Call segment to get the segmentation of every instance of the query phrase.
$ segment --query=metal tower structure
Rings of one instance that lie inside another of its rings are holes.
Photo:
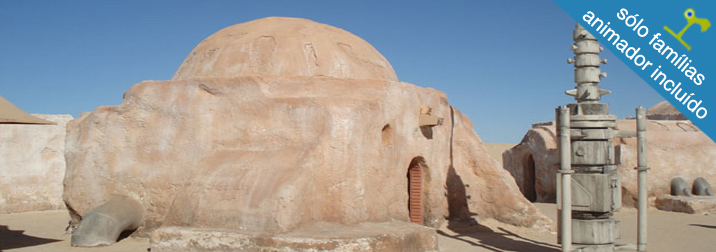
[[[619,137],[633,137],[639,134],[639,182],[640,186],[639,199],[640,224],[639,245],[645,247],[646,231],[642,226],[642,210],[646,211],[646,191],[641,188],[646,183],[646,173],[644,149],[645,143],[645,115],[643,107],[637,108],[637,123],[638,133],[617,130],[616,116],[609,114],[608,104],[600,103],[601,97],[611,92],[600,88],[599,83],[606,73],[600,71],[600,64],[606,64],[606,60],[601,59],[599,54],[603,49],[595,38],[578,23],[573,32],[574,43],[570,48],[576,55],[566,61],[575,65],[574,75],[575,89],[566,91],[567,95],[573,96],[576,102],[557,109],[556,115],[559,151],[560,168],[558,182],[558,206],[560,210],[559,229],[563,251],[593,251],[598,252],[614,250],[619,231],[618,222],[613,219],[613,212],[621,208],[621,182],[617,171],[618,157],[613,139]],[[643,227],[647,224],[644,211]]]

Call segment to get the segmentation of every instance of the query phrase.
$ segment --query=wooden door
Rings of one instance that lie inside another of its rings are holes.
[[[523,180],[524,178],[523,187],[523,192],[525,197],[531,202],[535,202],[537,198],[536,191],[536,171],[535,162],[533,157],[530,153],[525,161],[523,172]]]
[[[409,188],[409,213],[411,222],[422,225],[423,221],[422,186],[422,170],[419,162],[410,167],[408,172]]]

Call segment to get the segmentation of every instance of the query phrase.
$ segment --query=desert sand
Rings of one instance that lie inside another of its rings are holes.
[[[439,231],[439,245],[442,251],[532,251],[536,252],[561,251],[561,247],[557,243],[556,234],[551,232],[540,232],[499,223],[491,220],[487,220],[470,226],[460,226],[452,228],[448,225],[443,226]],[[714,251],[716,230],[716,216],[710,215],[698,215],[661,211],[651,207],[648,211],[648,225],[647,250],[651,252],[668,251]],[[615,218],[621,222],[621,238],[617,240],[617,245],[626,245],[619,251],[635,251],[637,211],[632,208],[625,208],[615,214]],[[537,203],[538,208],[549,217],[556,221],[557,216],[555,204],[547,203]]]
[[[517,144],[499,143],[486,143],[485,146],[489,155],[495,158],[500,164],[501,166],[503,163],[502,158],[502,154],[504,151],[509,149],[515,146]]]
[[[31,212],[0,215],[0,251],[46,251],[75,252],[147,251],[149,247],[149,239],[128,237],[111,246],[98,248],[77,248],[69,246],[70,236],[64,230],[69,220],[68,212],[61,210]],[[475,222],[471,225],[448,222],[438,230],[440,251],[528,251],[537,252],[560,251],[560,247],[556,243],[556,234],[551,232],[539,232],[525,228],[512,226],[489,219]],[[670,251],[714,251],[716,232],[716,215],[696,215],[661,211],[653,208],[649,212],[648,252]],[[617,244],[636,244],[636,209],[626,208],[617,213],[616,218],[621,221],[621,231],[622,237]],[[556,219],[555,204],[537,203],[538,208],[550,218]]]

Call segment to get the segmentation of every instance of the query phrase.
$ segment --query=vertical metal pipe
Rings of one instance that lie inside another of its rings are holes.
[[[640,106],[636,109],[637,127],[637,156],[638,158],[636,170],[638,171],[638,226],[637,249],[639,251],[646,251],[647,239],[647,172],[649,169],[646,163],[646,126],[645,109]]]
[[[570,127],[570,111],[568,107],[563,106],[558,108],[558,119],[557,117],[559,136],[559,150],[561,169],[560,168],[561,178],[561,210],[560,223],[562,251],[565,252],[571,251],[572,244],[571,215],[572,212],[571,207],[571,173],[573,173],[571,166],[571,150]]]
[[[556,201],[557,219],[556,217],[557,225],[557,243],[561,245],[562,243],[562,218],[561,220],[562,212],[562,192],[561,187],[562,182],[561,165],[557,171],[555,175],[556,179]],[[561,152],[559,134],[560,128],[559,124],[560,120],[560,106],[555,109],[555,131],[556,137],[555,141],[557,146],[557,161],[556,165],[560,165]]]

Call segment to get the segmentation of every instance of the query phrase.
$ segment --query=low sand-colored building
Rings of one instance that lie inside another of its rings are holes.
[[[58,209],[64,208],[62,197],[62,180],[64,176],[65,166],[64,149],[66,130],[65,125],[74,118],[69,115],[59,115],[27,114],[2,97],[0,97],[0,213],[12,213]]]
[[[648,191],[649,201],[652,206],[657,195],[669,194],[671,178],[679,176],[690,182],[699,177],[704,177],[713,185],[716,181],[716,144],[689,120],[678,120],[684,118],[667,102],[663,102],[652,107],[647,113],[647,151],[648,165],[651,169],[648,173]],[[518,145],[504,152],[502,156],[504,169],[510,172],[527,199],[539,202],[554,202],[556,198],[555,184],[558,165],[557,139],[554,122],[535,123]],[[622,201],[625,206],[634,206],[637,196],[637,172],[632,168],[636,167],[636,138],[615,138],[615,145],[619,162],[618,171],[621,177],[622,191]],[[635,130],[635,119],[623,119],[617,121],[619,130]]]

